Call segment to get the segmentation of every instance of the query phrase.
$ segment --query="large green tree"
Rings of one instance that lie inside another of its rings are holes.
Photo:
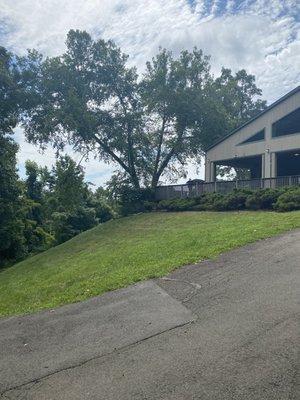
[[[37,174],[37,167],[35,163],[27,163],[26,170],[28,177],[25,183],[21,182],[18,176],[16,156],[18,150],[18,146],[13,139],[14,129],[21,118],[21,114],[33,104],[36,93],[32,86],[36,81],[38,68],[34,68],[39,57],[35,52],[31,52],[25,57],[17,57],[9,52],[4,48],[0,46],[0,266],[24,257],[27,253],[32,251],[43,244],[47,235],[39,225],[41,225],[41,191],[38,187]]]
[[[265,100],[261,100],[262,90],[256,86],[255,77],[254,75],[249,74],[243,69],[233,74],[231,70],[227,68],[222,68],[220,76],[215,81],[215,85],[219,98],[226,110],[228,124],[227,129],[234,129],[252,118],[265,109],[267,105]]]
[[[136,189],[142,186],[155,187],[163,176],[177,177],[183,174],[188,161],[202,155],[204,148],[214,140],[227,133],[237,120],[245,117],[252,106],[253,98],[260,93],[249,91],[247,74],[241,70],[234,78],[229,70],[223,70],[219,79],[215,80],[210,72],[209,57],[205,56],[201,50],[184,51],[175,59],[170,52],[162,49],[152,61],[147,63],[145,73],[139,77],[135,68],[128,67],[128,57],[111,41],[93,40],[87,32],[70,31],[67,38],[67,51],[59,57],[48,58],[42,62],[37,53],[30,53],[36,57],[34,79],[30,80],[32,92],[29,110],[24,119],[24,124],[28,141],[44,146],[51,143],[59,152],[67,143],[85,156],[95,156],[107,162],[114,162],[123,176],[123,181],[129,180]],[[234,83],[238,89],[238,93],[233,99],[232,94]],[[234,109],[235,116],[228,117]]]
[[[18,147],[14,141],[9,137],[0,134],[0,268],[5,262],[22,257],[26,252],[24,233],[24,206],[21,194],[21,185],[17,174],[16,165],[16,154]]]
[[[89,191],[87,183],[83,180],[85,179],[83,168],[74,161],[71,157],[65,155],[58,158],[52,173],[54,178],[53,195],[55,198],[58,205],[65,211],[73,211],[86,203]]]
[[[18,90],[13,71],[13,59],[11,54],[6,51],[3,47],[0,47],[0,266],[11,259],[17,258],[23,256],[26,250],[25,245],[25,240],[23,234],[24,225],[22,220],[23,216],[23,205],[21,197],[21,187],[17,173],[16,164],[16,155],[18,147],[11,137],[12,130],[16,125],[19,113]]]
[[[48,208],[51,213],[51,230],[55,237],[57,243],[60,243],[71,238],[77,234],[94,226],[98,223],[97,216],[97,204],[92,202],[90,198],[92,195],[85,180],[83,168],[67,155],[59,157],[51,173],[51,180],[52,185],[48,198]]]
[[[19,111],[19,92],[14,72],[13,59],[12,55],[3,47],[0,46],[0,135],[5,135],[10,134],[17,123]]]

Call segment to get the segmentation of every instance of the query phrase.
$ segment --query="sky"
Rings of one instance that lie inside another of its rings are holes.
[[[44,54],[51,56],[60,54],[64,51],[66,34],[71,29],[87,30],[94,38],[112,39],[130,56],[129,63],[137,66],[142,73],[146,61],[156,54],[160,46],[165,47],[176,55],[183,49],[192,49],[195,45],[211,56],[212,71],[217,76],[222,66],[228,67],[235,71],[243,68],[257,77],[257,84],[263,91],[263,97],[270,103],[300,84],[300,0],[215,0],[211,1],[205,0],[0,0],[0,45],[4,46],[15,53],[24,54],[28,48],[36,48]],[[24,174],[24,164],[26,159],[36,160],[40,165],[51,166],[55,160],[54,152],[48,148],[43,154],[34,146],[26,143],[22,129],[17,127],[15,137],[20,145],[18,158],[20,175]],[[103,185],[109,178],[117,166],[91,159],[84,163],[87,179],[97,185]],[[198,170],[191,164],[188,169],[188,178],[203,177],[203,166]],[[70,151],[71,155],[79,161],[81,156]]]

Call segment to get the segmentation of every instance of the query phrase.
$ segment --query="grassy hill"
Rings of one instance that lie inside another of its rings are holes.
[[[83,233],[63,244],[28,259],[0,272],[0,315],[20,314],[82,300],[110,290],[126,286],[143,279],[162,276],[177,267],[216,256],[226,250],[300,226],[300,212],[283,213],[261,212],[204,213],[196,212],[184,213],[158,213],[138,215],[108,222]]]

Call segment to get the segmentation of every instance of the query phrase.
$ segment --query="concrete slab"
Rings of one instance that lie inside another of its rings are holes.
[[[192,313],[152,281],[148,281],[83,302],[62,307],[57,309],[23,317],[14,317],[0,320],[0,394],[9,389],[32,382],[66,368],[79,366],[90,360],[112,353],[116,350],[141,341],[192,321]]]

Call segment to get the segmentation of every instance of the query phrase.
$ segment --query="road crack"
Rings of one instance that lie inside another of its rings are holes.
[[[157,333],[150,335],[135,342],[122,346],[118,348],[114,348],[113,350],[103,354],[95,356],[73,365],[67,366],[63,368],[58,369],[51,372],[42,376],[7,389],[0,393],[0,398],[5,399],[10,399],[7,396],[8,393],[23,388],[28,385],[33,384],[26,390],[30,391],[35,385],[45,379],[62,372],[78,368],[94,360],[100,359],[125,350],[142,343],[157,336],[194,323],[194,319],[191,320],[177,325]]]

